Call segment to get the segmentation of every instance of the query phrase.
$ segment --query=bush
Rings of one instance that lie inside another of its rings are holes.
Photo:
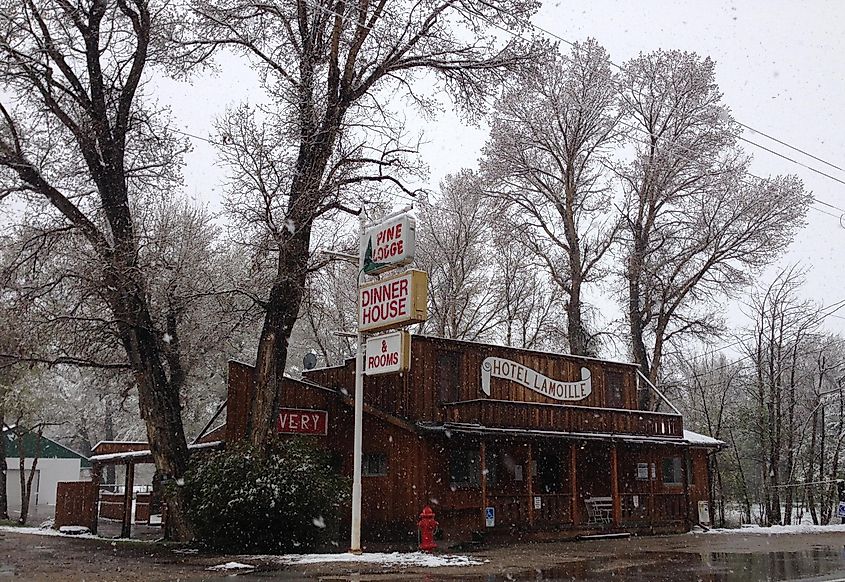
[[[346,507],[349,496],[349,483],[332,469],[325,454],[304,441],[293,439],[274,443],[268,455],[261,455],[248,445],[235,445],[226,450],[192,457],[190,469],[185,475],[184,488],[187,510],[197,541],[204,546],[216,550],[254,552],[270,552],[301,551],[326,545],[336,537],[341,510]]]

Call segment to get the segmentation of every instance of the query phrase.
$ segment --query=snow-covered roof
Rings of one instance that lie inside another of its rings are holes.
[[[726,446],[726,443],[722,441],[709,436],[684,429],[683,433],[683,437],[690,445],[708,447],[722,447]]]
[[[148,449],[146,450],[121,452],[91,456],[89,460],[93,462],[122,461],[130,461],[151,456],[151,451]],[[210,448],[217,448],[223,445],[223,441],[213,441],[206,443],[199,443],[187,445],[189,450],[198,450]]]

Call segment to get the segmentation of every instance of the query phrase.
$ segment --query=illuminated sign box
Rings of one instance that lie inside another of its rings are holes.
[[[427,298],[428,276],[425,271],[411,270],[393,277],[359,287],[358,308],[359,331],[370,332],[391,329],[407,325],[427,321]]]
[[[406,330],[368,338],[366,345],[365,366],[364,373],[369,376],[407,371],[410,367],[410,356],[411,336]]]
[[[376,275],[401,266],[407,265],[413,261],[415,249],[415,220],[406,214],[382,223],[365,231],[360,244],[360,257],[364,272],[369,275]]]

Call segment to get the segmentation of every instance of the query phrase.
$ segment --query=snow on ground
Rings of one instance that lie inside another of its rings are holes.
[[[237,562],[227,562],[227,563],[209,567],[207,570],[212,571],[237,571],[254,570],[256,566],[241,563]]]
[[[65,533],[49,528],[29,527],[7,526],[0,526],[0,532],[14,533],[43,536],[82,539],[92,539],[105,540],[115,542],[131,542],[136,543],[140,542],[145,543],[152,543],[152,540],[144,540],[124,538],[114,538],[116,539],[102,537],[89,533]]]
[[[739,528],[725,528],[713,529],[702,533],[711,534],[737,534],[750,535],[755,534],[770,535],[793,534],[812,534],[835,533],[845,533],[845,524],[818,525],[808,524],[800,524],[787,526],[775,525],[769,527],[759,526],[746,526]]]
[[[437,555],[420,552],[401,553],[394,552],[392,553],[365,553],[358,555],[350,553],[330,554],[297,554],[283,555],[241,556],[245,558],[260,559],[286,565],[294,565],[339,562],[377,564],[387,567],[405,566],[413,567],[473,566],[481,564],[482,562],[466,556],[456,555]]]

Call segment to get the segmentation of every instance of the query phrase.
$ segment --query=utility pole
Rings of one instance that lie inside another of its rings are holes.
[[[350,551],[355,554],[362,553],[360,538],[361,540],[362,464],[363,399],[364,345],[364,335],[361,330],[361,324],[359,320],[356,327],[357,337],[356,366],[355,371],[353,468],[352,507]],[[364,256],[359,252],[357,277],[356,296],[363,281],[364,269]],[[359,241],[364,238],[365,228],[364,214],[362,211],[359,215]],[[358,318],[358,309],[356,305],[356,321]]]

